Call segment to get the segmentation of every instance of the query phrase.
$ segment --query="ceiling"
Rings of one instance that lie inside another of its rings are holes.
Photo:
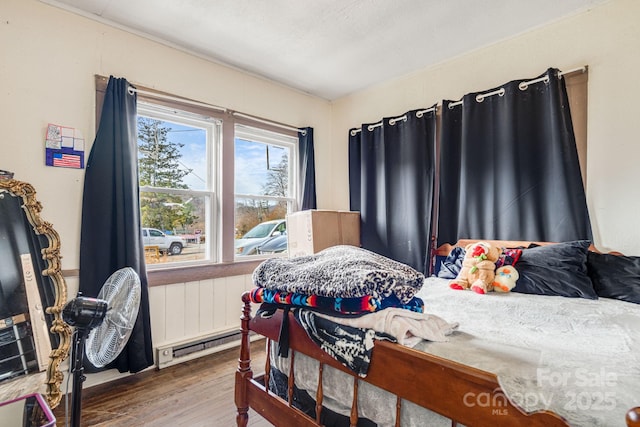
[[[332,100],[381,82],[399,77],[593,7],[609,0],[295,0],[39,0],[192,53],[204,58],[255,74],[325,99]]]

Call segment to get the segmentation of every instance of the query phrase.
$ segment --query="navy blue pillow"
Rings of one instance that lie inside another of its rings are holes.
[[[588,252],[587,263],[588,273],[592,280],[595,291],[599,297],[612,298],[634,303],[640,304],[640,257],[622,256],[618,256],[610,254],[601,254],[593,252]]]
[[[440,267],[437,273],[437,277],[441,278],[450,279],[455,279],[460,271],[462,267],[462,263],[465,255],[465,249],[461,247],[454,247],[446,258],[441,262]]]
[[[591,241],[581,240],[547,245],[524,249],[515,267],[519,274],[519,278],[512,292],[517,292],[531,294],[598,299],[591,280],[587,272],[587,254]]]

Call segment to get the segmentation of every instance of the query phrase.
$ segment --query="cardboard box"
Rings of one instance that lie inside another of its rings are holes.
[[[359,212],[324,210],[305,210],[286,215],[287,224],[288,248],[289,258],[314,254],[328,247],[339,245],[347,245],[360,246],[360,216]]]

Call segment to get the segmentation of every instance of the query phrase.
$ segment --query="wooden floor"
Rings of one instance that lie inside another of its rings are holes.
[[[235,426],[236,409],[234,403],[234,385],[239,349],[235,348],[167,368],[140,373],[123,379],[85,389],[82,393],[82,426],[92,427],[183,426],[197,427],[212,426],[230,427]],[[265,361],[264,339],[252,343],[252,366],[256,372],[262,372]],[[249,427],[265,427],[272,425],[251,410],[249,422]],[[65,404],[63,400],[54,412],[58,422],[57,427],[65,426]]]

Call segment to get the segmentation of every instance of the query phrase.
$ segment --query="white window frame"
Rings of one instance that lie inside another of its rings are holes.
[[[144,186],[139,187],[141,192],[150,192],[195,197],[203,197],[205,201],[205,229],[204,233],[205,239],[205,251],[203,260],[176,262],[148,265],[148,269],[158,269],[172,267],[186,266],[197,264],[216,262],[218,258],[216,240],[213,235],[216,229],[214,225],[217,221],[217,215],[218,181],[217,176],[214,172],[218,167],[219,162],[218,157],[219,147],[221,143],[222,121],[216,118],[205,116],[174,108],[170,108],[150,102],[137,100],[137,115],[153,119],[206,129],[206,165],[205,188],[201,190],[164,188],[160,187]]]
[[[240,139],[262,143],[274,146],[279,146],[288,149],[290,154],[288,161],[289,166],[288,171],[288,196],[275,196],[259,194],[236,193],[234,187],[234,218],[235,216],[236,199],[250,199],[258,201],[261,200],[275,202],[285,202],[287,205],[287,214],[299,210],[298,204],[299,184],[298,174],[295,172],[299,154],[298,145],[294,137],[280,132],[274,132],[254,125],[236,124],[234,127],[234,145],[236,139]],[[234,259],[239,260],[255,258],[264,258],[269,255],[249,255],[237,256],[234,250]]]
[[[254,120],[244,117],[239,117],[200,107],[193,108],[178,101],[174,103],[139,97],[137,103],[138,115],[202,128],[208,125],[207,157],[208,161],[207,174],[208,187],[204,190],[172,189],[158,188],[146,186],[140,187],[140,191],[164,193],[203,197],[207,200],[206,227],[205,235],[206,249],[204,260],[153,264],[146,265],[149,270],[197,266],[205,264],[210,265],[233,263],[267,258],[269,255],[240,257],[236,258],[234,249],[235,211],[235,197],[287,201],[288,213],[299,210],[299,176],[297,169],[299,154],[299,146],[296,140],[297,132],[277,125],[270,125],[259,119]],[[235,189],[234,165],[235,161],[235,138],[246,134],[236,129],[251,129],[251,135],[259,137],[259,141],[274,145],[286,146],[290,151],[289,166],[289,197],[236,194]]]

